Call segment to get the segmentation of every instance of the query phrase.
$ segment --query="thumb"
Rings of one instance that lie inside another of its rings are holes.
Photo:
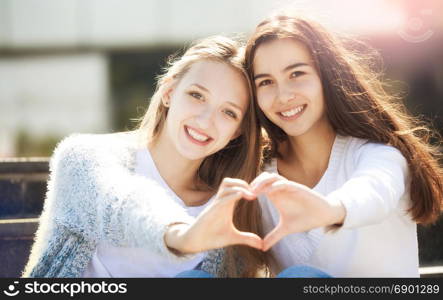
[[[283,238],[286,234],[283,230],[283,227],[281,221],[273,230],[266,235],[263,241],[263,251],[267,251],[274,245]]]
[[[263,240],[257,235],[253,233],[247,232],[241,232],[239,231],[236,239],[235,244],[240,244],[245,245],[261,250],[263,249]]]

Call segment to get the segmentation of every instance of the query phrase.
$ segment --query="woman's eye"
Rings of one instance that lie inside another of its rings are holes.
[[[238,118],[237,117],[237,114],[231,110],[224,110],[224,113],[230,117],[234,119]]]
[[[199,100],[203,100],[203,95],[197,92],[190,92],[189,95],[194,98]]]
[[[258,87],[260,87],[268,85],[272,83],[272,81],[268,79],[267,79],[265,80],[264,80],[258,83]]]
[[[304,74],[305,74],[305,72],[299,71],[294,71],[296,72],[292,72],[290,76],[292,78],[298,77]]]

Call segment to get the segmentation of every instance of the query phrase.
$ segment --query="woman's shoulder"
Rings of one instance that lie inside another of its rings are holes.
[[[355,149],[356,153],[358,156],[365,155],[388,155],[399,156],[403,157],[403,156],[400,150],[393,146],[388,144],[355,138],[352,138],[357,141],[355,141]]]
[[[346,151],[345,156],[352,159],[353,163],[356,165],[363,161],[379,162],[382,161],[386,162],[386,164],[395,163],[395,164],[400,163],[406,165],[406,159],[399,149],[391,145],[379,142],[370,141],[370,140],[353,137],[344,137],[343,139],[347,140],[346,147]]]
[[[103,158],[113,156],[123,157],[132,154],[137,148],[137,136],[136,132],[119,132],[117,133],[98,134],[82,133],[74,133],[62,139],[55,148],[51,159],[51,163],[57,162],[61,160],[68,160],[73,161],[93,159],[99,157]]]
[[[100,146],[101,147],[108,147],[109,145],[113,145],[132,146],[136,141],[136,131],[132,131],[128,132],[106,133],[103,134],[85,133],[74,133],[67,136],[60,141],[55,149],[68,148],[76,148],[83,149],[87,148]]]

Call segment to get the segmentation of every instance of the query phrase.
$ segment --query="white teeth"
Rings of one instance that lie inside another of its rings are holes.
[[[209,137],[202,135],[198,133],[190,128],[187,128],[188,133],[195,139],[199,141],[204,142],[208,140],[209,138]]]
[[[302,105],[300,106],[299,106],[291,110],[283,112],[281,112],[282,115],[286,117],[290,117],[295,115],[296,114],[300,112],[304,109],[304,106]]]

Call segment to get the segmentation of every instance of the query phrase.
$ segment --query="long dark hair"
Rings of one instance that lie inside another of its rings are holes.
[[[398,97],[388,94],[379,75],[371,69],[371,65],[365,62],[339,39],[328,32],[320,25],[310,20],[286,15],[276,15],[260,23],[246,45],[246,65],[252,81],[253,75],[253,62],[256,50],[262,44],[279,38],[292,38],[305,45],[312,56],[321,79],[326,105],[326,114],[334,130],[340,135],[357,137],[371,141],[390,145],[398,149],[407,160],[410,172],[410,194],[412,202],[409,212],[416,222],[425,224],[435,222],[441,211],[443,195],[443,172],[439,164],[441,157],[437,144],[433,146],[429,143],[433,137],[437,141],[442,140],[436,132],[432,132],[422,121],[409,115],[406,109]],[[272,122],[258,109],[259,120],[268,133],[271,143],[271,155],[278,156],[278,144],[288,139],[286,133]],[[255,96],[255,87],[253,91]]]

